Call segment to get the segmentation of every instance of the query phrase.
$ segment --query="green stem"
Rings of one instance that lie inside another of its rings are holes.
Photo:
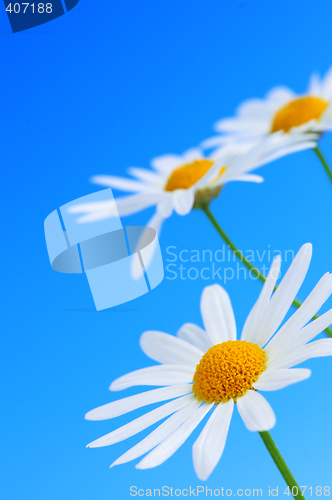
[[[237,249],[237,248],[220,226],[215,218],[212,213],[208,205],[201,206],[201,208],[224,241],[233,252],[239,259],[258,279],[264,283],[266,281],[266,277],[245,258],[241,250]],[[293,305],[298,308],[302,305],[302,302],[295,298],[293,302]],[[328,326],[325,330],[329,337],[332,337],[332,330]],[[312,318],[313,320],[318,318],[318,315],[314,315]],[[276,290],[277,286],[273,289]]]
[[[332,182],[332,172],[329,167],[327,163],[318,146],[316,146],[313,150],[316,154],[321,162],[326,172],[329,177],[331,182]]]
[[[279,451],[270,434],[268,431],[260,432],[259,433],[263,441],[273,460],[284,479],[287,485],[289,486],[290,492],[296,500],[304,500],[304,496],[302,495],[301,490],[283,458]]]

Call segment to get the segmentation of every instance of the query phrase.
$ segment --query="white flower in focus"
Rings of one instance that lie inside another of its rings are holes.
[[[308,323],[332,293],[332,276],[328,273],[324,275],[299,309],[278,329],[285,317],[306,275],[311,257],[311,244],[306,244],[301,248],[276,291],[273,291],[280,268],[280,256],[273,261],[269,274],[258,299],[246,320],[240,340],[236,340],[236,324],[229,296],[221,286],[215,284],[204,289],[201,301],[201,311],[206,331],[193,324],[186,324],[179,330],[177,337],[157,331],[148,331],[141,336],[140,343],[142,349],[150,358],[162,364],[133,372],[116,379],[109,388],[116,391],[139,385],[158,386],[162,387],[112,402],[87,413],[86,420],[110,419],[148,405],[168,400],[170,401],[89,444],[88,447],[102,447],[122,441],[168,417],[163,423],[113,463],[111,467],[145,456],[135,467],[142,469],[153,468],[163,463],[179,449],[205,416],[210,416],[193,447],[193,460],[196,473],[201,480],[206,480],[215,468],[223,452],[235,403],[246,427],[251,431],[267,431],[275,425],[276,417],[271,407],[260,391],[274,391],[306,379],[312,373],[307,369],[293,367],[311,358],[332,355],[332,338],[309,342],[332,322],[332,309],[312,322]]]
[[[211,138],[203,142],[203,148],[220,147],[229,143],[241,144],[246,143],[253,145],[258,143],[265,138],[276,132],[282,132],[291,142],[295,136],[305,144],[310,139],[307,134],[312,134],[316,142],[324,131],[332,131],[332,67],[321,80],[315,73],[312,77],[307,92],[302,95],[297,95],[290,89],[286,87],[276,87],[269,92],[264,99],[251,99],[246,101],[238,107],[236,118],[222,119],[215,124],[215,130],[224,135]]]

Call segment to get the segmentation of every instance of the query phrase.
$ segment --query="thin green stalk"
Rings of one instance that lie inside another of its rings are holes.
[[[332,172],[329,167],[323,155],[317,145],[315,148],[313,148],[314,151],[318,157],[322,164],[326,172],[329,177],[331,182],[332,182]]]
[[[266,281],[266,277],[245,258],[241,250],[238,249],[223,230],[220,226],[215,218],[212,213],[208,205],[201,206],[201,208],[219,234],[228,246],[239,259],[258,279],[264,283]],[[293,304],[297,309],[303,304],[299,300],[295,298]],[[329,337],[332,337],[332,330],[328,326],[325,330]],[[313,320],[318,318],[318,315],[314,315],[312,318]],[[277,286],[273,289],[276,290]]]
[[[290,492],[296,500],[305,500],[300,488],[291,472],[279,451],[270,434],[268,431],[260,432],[259,433],[263,441],[273,460],[284,479],[286,483],[289,487]]]

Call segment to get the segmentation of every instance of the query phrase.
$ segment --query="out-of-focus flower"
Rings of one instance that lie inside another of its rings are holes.
[[[305,144],[308,140],[308,133],[314,134],[316,142],[324,131],[332,131],[332,67],[321,80],[315,73],[311,78],[307,92],[302,95],[297,95],[290,89],[286,87],[276,87],[269,92],[264,99],[249,99],[239,106],[236,117],[220,120],[215,125],[215,129],[223,135],[214,137],[203,142],[203,147],[221,147],[229,143],[241,144],[246,143],[253,145],[258,143],[266,137],[280,130],[292,142],[295,136]]]

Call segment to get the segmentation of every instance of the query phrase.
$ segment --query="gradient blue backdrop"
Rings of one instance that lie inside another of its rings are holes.
[[[0,8],[2,146],[1,153],[2,251],[1,420],[1,470],[0,498],[6,500],[128,499],[130,486],[159,488],[165,485],[180,488],[202,484],[194,474],[190,450],[197,432],[171,459],[155,470],[137,471],[132,463],[111,470],[107,467],[142,436],[104,449],[87,450],[84,445],[137,416],[144,410],[106,422],[86,422],[83,415],[92,408],[137,391],[128,390],[119,394],[107,392],[110,381],[126,372],[152,364],[139,350],[138,339],[143,330],[157,329],[174,334],[185,321],[201,323],[199,304],[202,287],[213,282],[167,279],[151,293],[123,306],[96,313],[85,276],[55,274],[50,267],[44,240],[43,221],[50,212],[61,205],[98,189],[87,181],[92,174],[124,174],[126,166],[148,166],[150,157],[166,153],[179,153],[212,135],[212,124],[221,117],[230,115],[243,99],[262,96],[274,85],[287,84],[302,93],[312,71],[324,72],[331,66],[331,0],[260,0],[156,2],[131,0],[124,2],[82,0],[69,14],[37,29],[12,35],[4,8]],[[212,207],[225,229],[242,249],[297,249],[309,240],[314,246],[313,262],[300,294],[303,299],[323,273],[332,269],[331,241],[332,187],[314,154],[310,150],[278,161],[260,170],[265,179],[264,185],[230,184]],[[310,380],[267,396],[276,411],[278,422],[272,434],[301,486],[332,485],[331,387],[331,359],[321,359],[304,364],[314,370]],[[215,488],[266,488],[278,486],[283,499],[284,483],[257,434],[249,433],[235,412],[224,456],[206,485]],[[223,245],[201,213],[193,212],[185,218],[174,216],[165,225],[160,239],[163,253],[169,244],[181,249],[220,249]],[[227,284],[240,329],[262,286],[250,280],[232,281]],[[149,210],[123,221],[136,224],[145,223],[153,212]],[[321,147],[332,163],[332,135],[325,136]]]

